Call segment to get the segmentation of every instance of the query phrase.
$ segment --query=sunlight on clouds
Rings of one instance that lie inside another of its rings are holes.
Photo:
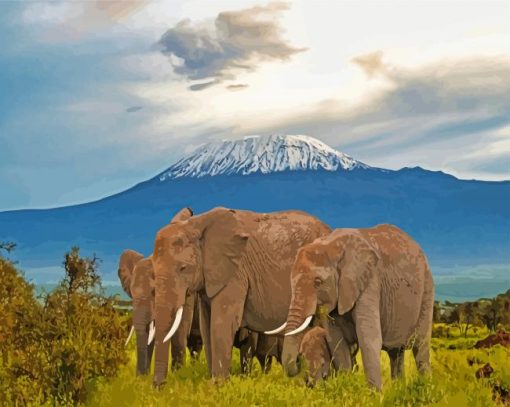
[[[29,180],[38,176],[26,169],[58,161],[60,149],[76,153],[84,145],[110,149],[92,164],[104,177],[116,177],[132,170],[132,181],[166,166],[190,148],[210,140],[271,133],[309,134],[371,165],[393,168],[418,165],[432,169],[441,169],[462,177],[493,179],[510,178],[510,45],[510,3],[506,1],[321,1],[295,0],[285,4],[255,0],[83,1],[43,0],[35,2],[18,2],[8,14],[5,38],[12,38],[2,57],[0,84],[25,102],[9,105],[0,136],[20,139],[10,158]],[[63,164],[74,183],[90,182],[89,173]],[[40,133],[51,138],[52,142],[40,144]],[[131,162],[135,150],[137,165]]]

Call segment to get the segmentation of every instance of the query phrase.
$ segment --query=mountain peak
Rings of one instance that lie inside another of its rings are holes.
[[[198,178],[206,176],[239,174],[244,175],[259,173],[263,174],[282,171],[323,170],[331,171],[344,170],[348,171],[359,168],[368,168],[370,167],[312,137],[301,135],[273,135],[261,136],[255,135],[236,140],[227,140],[209,143],[198,148],[189,155],[183,158],[159,175],[160,181],[184,177]]]

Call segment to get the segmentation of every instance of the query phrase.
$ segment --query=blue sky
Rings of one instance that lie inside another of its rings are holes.
[[[492,180],[510,179],[510,4],[506,1],[404,1],[315,1],[271,2],[217,0],[213,2],[193,1],[40,1],[34,2],[0,2],[0,36],[3,50],[0,54],[0,210],[63,205],[97,199],[125,189],[158,173],[194,147],[210,140],[276,132],[312,135],[370,165],[392,168],[417,165],[454,174],[459,177]]]

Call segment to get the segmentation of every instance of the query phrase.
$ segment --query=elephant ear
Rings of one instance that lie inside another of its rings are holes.
[[[119,262],[118,274],[122,287],[128,296],[132,298],[131,289],[130,287],[133,275],[133,271],[137,262],[143,259],[143,255],[133,250],[125,250],[121,255]]]
[[[192,215],[193,217],[193,212],[191,208],[187,207],[186,207],[182,209],[171,219],[170,223],[175,223],[180,221],[184,221],[188,220]]]
[[[210,298],[214,297],[220,290],[226,286],[229,281],[235,274],[238,269],[249,238],[248,233],[244,232],[235,216],[235,212],[230,212],[221,214],[213,225],[211,225],[206,229],[202,238],[203,260],[203,270],[206,294]]]
[[[373,247],[358,233],[350,233],[339,238],[341,244],[343,244],[344,250],[343,255],[338,264],[339,277],[338,282],[338,312],[341,316],[352,309],[355,303],[368,284],[374,273],[379,257]]]

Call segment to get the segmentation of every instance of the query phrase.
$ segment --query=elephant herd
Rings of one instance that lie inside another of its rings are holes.
[[[146,257],[127,249],[120,258],[119,275],[123,288],[133,301],[133,327],[130,334],[136,332],[137,374],[148,374],[154,352],[154,386],[164,384],[168,369],[170,343],[173,369],[183,365],[187,346],[192,356],[198,355],[203,345],[209,371],[213,377],[228,377],[233,346],[240,348],[242,371],[248,371],[253,357],[258,359],[266,372],[274,355],[289,376],[297,375],[303,362],[308,366],[310,381],[323,379],[333,371],[349,371],[354,367],[356,354],[360,349],[365,374],[370,385],[381,390],[380,351],[385,350],[390,357],[392,378],[403,374],[404,349],[411,348],[420,374],[430,371],[429,351],[434,297],[432,276],[424,254],[416,242],[398,228],[387,224],[365,229],[332,229],[315,217],[299,210],[265,213],[219,208],[194,216],[191,209],[184,208],[156,234],[153,255]]]

